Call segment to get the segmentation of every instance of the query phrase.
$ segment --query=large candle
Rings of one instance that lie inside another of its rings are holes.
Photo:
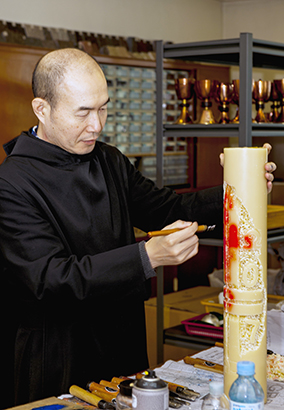
[[[224,390],[227,397],[230,388],[237,375],[237,361],[248,360],[255,362],[256,376],[264,391],[266,400],[267,385],[266,366],[267,347],[266,341],[267,279],[267,193],[264,166],[267,161],[267,150],[263,148],[224,148],[224,155],[224,296]]]

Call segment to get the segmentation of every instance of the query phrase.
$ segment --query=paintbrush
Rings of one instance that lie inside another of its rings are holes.
[[[172,229],[167,229],[156,231],[151,231],[147,233],[148,237],[152,238],[152,237],[169,235],[169,234],[177,232],[186,228],[176,228]],[[196,232],[200,232],[199,233],[207,231],[212,231],[215,229],[216,225],[209,226],[205,225],[199,225]]]
[[[213,362],[208,361],[198,358],[193,358],[189,356],[184,357],[184,361],[186,364],[190,364],[197,368],[214,372],[223,374],[223,365],[218,364]]]
[[[200,394],[200,393],[182,385],[177,384],[164,380],[163,381],[168,384],[169,391],[170,391],[177,394],[180,398],[186,400],[195,401],[198,396],[199,398]],[[136,375],[136,379],[140,379],[143,377],[143,373],[137,373]]]
[[[86,390],[78,386],[74,385],[72,385],[69,389],[70,394],[82,400],[99,408],[100,409],[115,409],[117,404],[108,402],[97,395]]]

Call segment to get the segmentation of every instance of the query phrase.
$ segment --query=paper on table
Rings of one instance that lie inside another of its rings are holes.
[[[164,380],[183,385],[200,393],[202,397],[191,404],[191,410],[197,410],[201,409],[202,402],[201,398],[209,392],[209,382],[214,380],[219,381],[223,381],[223,376],[219,374],[195,368],[193,366],[185,364],[183,361],[176,362],[169,360],[162,367],[154,369],[157,375]],[[264,406],[264,410],[283,410],[284,396],[284,383],[275,381],[267,380],[267,402]],[[202,358],[200,359],[211,361],[219,364],[223,364],[223,348],[217,347],[214,347],[200,352],[192,356]],[[188,409],[188,407],[184,406],[180,410]]]
[[[201,409],[202,402],[201,398],[209,392],[209,382],[214,380],[215,381],[222,381],[224,377],[220,374],[202,370],[186,364],[182,361],[176,362],[169,359],[162,367],[155,369],[157,376],[167,381],[182,385],[189,388],[194,390],[200,393],[201,397],[191,404],[191,409],[196,410]],[[184,406],[180,410],[187,409],[189,407]]]
[[[284,355],[284,313],[280,310],[272,310],[267,312],[267,348],[278,354]]]
[[[222,364],[223,366],[223,349],[222,347],[218,347],[216,346],[197,353],[191,357],[198,358],[200,358],[204,360],[211,361],[215,363]]]

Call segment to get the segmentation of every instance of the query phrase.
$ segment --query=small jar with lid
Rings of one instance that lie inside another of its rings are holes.
[[[120,391],[116,398],[116,409],[119,410],[128,409],[132,409],[132,389],[134,381],[135,380],[124,380],[119,384],[120,390]]]

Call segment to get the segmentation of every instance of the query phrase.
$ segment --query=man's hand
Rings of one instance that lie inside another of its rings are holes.
[[[271,162],[267,162],[265,165],[265,169],[267,172],[265,173],[265,177],[267,180],[267,190],[269,194],[272,190],[273,185],[272,183],[274,179],[274,175],[271,173],[275,171],[277,167],[275,163]],[[266,148],[268,152],[269,155],[270,151],[271,153],[272,147],[270,144],[266,143],[263,146],[263,148]]]
[[[272,183],[274,179],[274,175],[272,174],[276,169],[277,167],[275,163],[271,162],[267,162],[265,165],[265,177],[267,180],[267,191],[269,194],[272,190],[273,185]],[[263,146],[263,148],[266,148],[268,152],[268,156],[272,149],[272,147],[270,144],[266,143]],[[224,162],[224,155],[222,152],[219,157],[220,159],[220,164],[223,168]]]
[[[187,222],[179,220],[168,226],[162,229],[168,229],[179,228],[182,230],[165,236],[154,237],[147,241],[145,245],[152,267],[155,268],[159,266],[163,266],[178,265],[186,261],[196,255],[198,251],[199,242],[198,238],[195,234],[198,226],[197,222]]]

